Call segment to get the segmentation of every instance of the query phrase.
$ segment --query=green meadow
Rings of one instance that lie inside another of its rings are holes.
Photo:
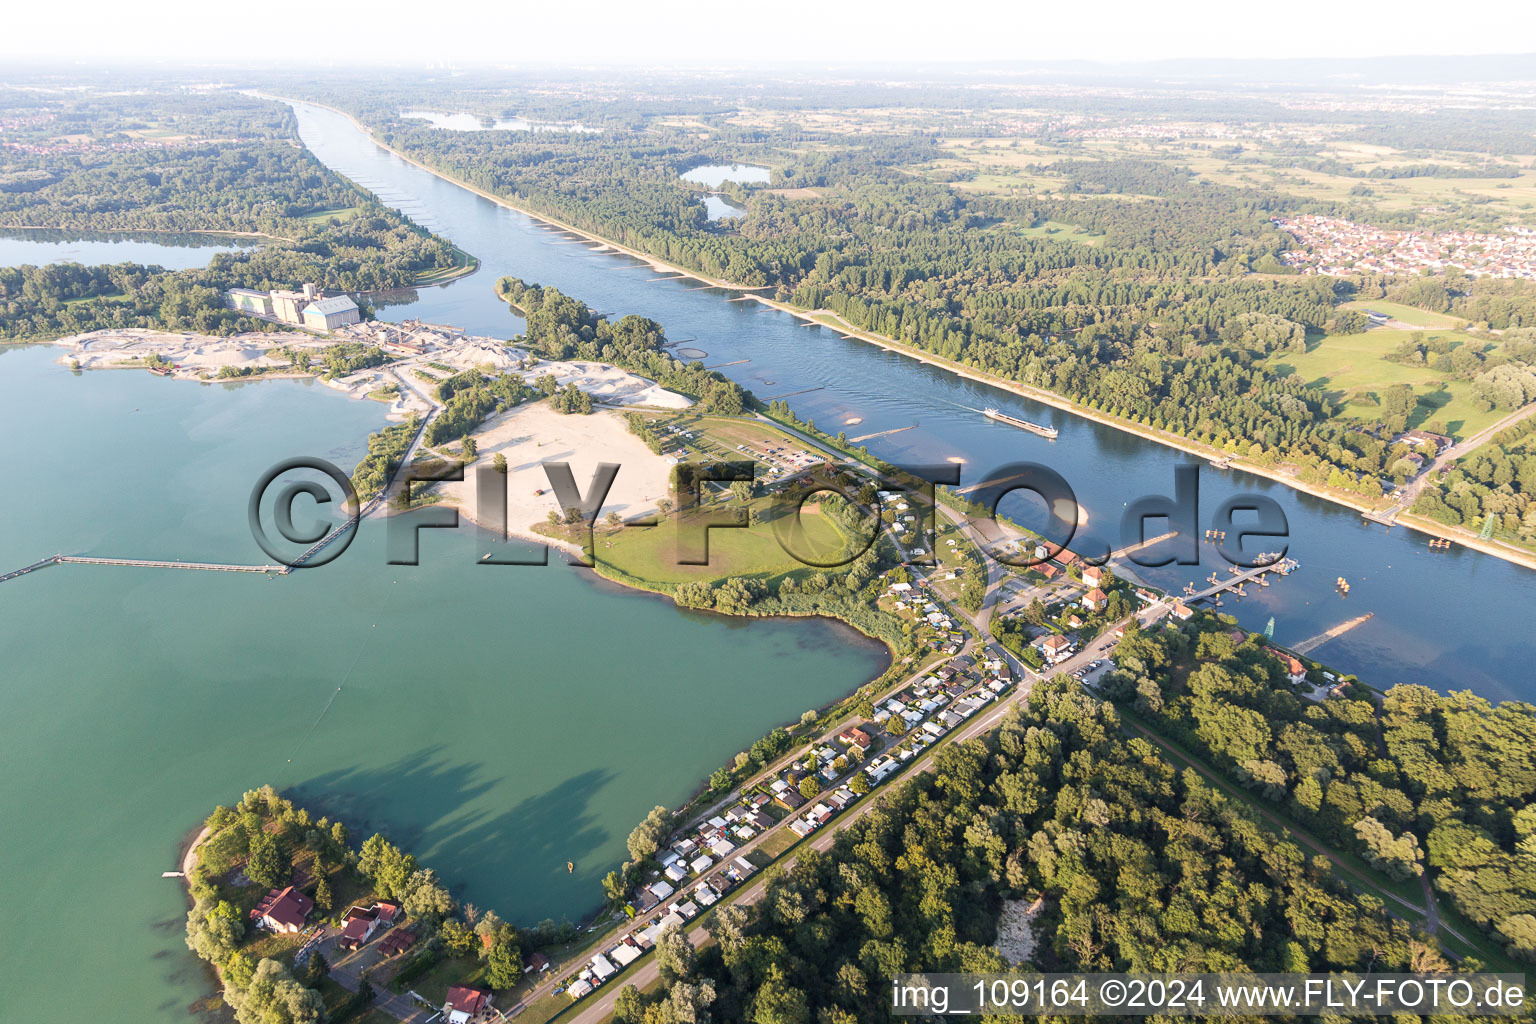
[[[1283,353],[1269,360],[1278,371],[1299,373],[1309,384],[1323,388],[1334,401],[1343,403],[1342,416],[1372,419],[1379,408],[1381,393],[1392,384],[1409,384],[1419,400],[1409,425],[1417,427],[1438,419],[1453,437],[1467,437],[1497,420],[1502,414],[1496,410],[1481,412],[1474,405],[1470,382],[1454,379],[1427,366],[1405,365],[1385,359],[1405,341],[1421,333],[1427,338],[1447,338],[1483,348],[1489,342],[1455,330],[1410,331],[1378,329],[1359,334],[1325,336],[1309,344],[1305,354]],[[1372,303],[1371,307],[1381,309],[1384,303]]]

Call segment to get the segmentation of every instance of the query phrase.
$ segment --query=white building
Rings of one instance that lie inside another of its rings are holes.
[[[303,311],[303,325],[314,330],[331,331],[346,325],[358,323],[360,319],[359,309],[354,301],[345,295],[317,300],[309,303]]]

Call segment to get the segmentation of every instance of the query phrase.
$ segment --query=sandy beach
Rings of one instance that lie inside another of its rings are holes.
[[[446,503],[456,506],[464,516],[486,527],[493,525],[480,521],[477,484],[479,467],[491,465],[497,452],[507,459],[507,531],[514,535],[544,543],[553,542],[532,532],[531,526],[544,522],[557,505],[543,463],[567,462],[578,487],[585,496],[598,463],[613,463],[621,466],[599,514],[599,519],[614,511],[626,520],[655,508],[657,501],[668,493],[670,464],[630,432],[621,412],[603,409],[587,415],[557,413],[547,402],[528,403],[488,420],[475,435],[480,459],[466,469],[464,481],[437,484]]]

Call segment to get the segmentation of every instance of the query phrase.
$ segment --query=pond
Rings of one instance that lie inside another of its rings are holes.
[[[727,181],[732,181],[741,184],[769,184],[771,173],[769,168],[753,165],[731,163],[733,164],[708,164],[695,167],[681,174],[681,180],[704,185],[711,188],[717,188]]]
[[[747,211],[743,208],[735,205],[716,194],[703,195],[702,200],[710,219],[716,221],[730,217],[746,217]]]
[[[41,265],[72,262],[88,265],[107,265],[128,262],[179,270],[205,267],[216,254],[256,245],[256,241],[222,236],[171,233],[82,233],[13,229],[4,229],[0,234],[0,266]]]

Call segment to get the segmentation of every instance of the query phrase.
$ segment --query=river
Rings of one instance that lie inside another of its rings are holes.
[[[702,359],[766,399],[785,395],[800,416],[855,438],[912,427],[864,442],[872,453],[897,464],[964,459],[962,486],[979,481],[984,472],[1018,459],[1046,463],[1067,478],[1088,515],[1085,549],[1120,543],[1120,519],[1127,503],[1146,494],[1172,495],[1175,467],[1199,465],[1201,530],[1226,496],[1244,492],[1264,493],[1280,503],[1289,521],[1290,553],[1301,560],[1302,571],[1222,607],[1249,630],[1264,630],[1273,618],[1275,640],[1294,644],[1371,611],[1373,619],[1316,649],[1316,658],[1378,686],[1414,681],[1445,691],[1466,687],[1491,698],[1536,698],[1525,628],[1536,599],[1536,573],[1467,548],[1431,553],[1424,535],[1369,524],[1353,511],[1250,474],[1211,469],[1202,460],[805,322],[727,289],[706,288],[690,278],[666,280],[643,261],[594,247],[422,170],[373,143],[345,117],[326,109],[299,104],[300,137],[319,159],[482,260],[480,273],[415,294],[410,304],[388,307],[383,316],[459,324],[477,333],[511,337],[522,325],[491,293],[495,280],[504,273],[554,286],[608,314],[640,313],[662,322],[670,337],[708,354]],[[1176,590],[1226,565],[1206,546],[1203,566],[1141,570],[1148,581]],[[1060,429],[1053,442],[982,417],[987,406]],[[1032,520],[1030,503],[1022,497],[1009,499],[1003,510]],[[1346,598],[1333,585],[1341,575],[1352,585]]]

